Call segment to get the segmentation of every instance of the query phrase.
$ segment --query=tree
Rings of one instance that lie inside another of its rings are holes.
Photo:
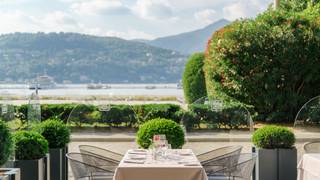
[[[216,96],[237,101],[247,105],[253,106],[255,111],[258,115],[256,119],[276,122],[287,121],[293,121],[294,117],[301,106],[308,100],[315,96],[319,95],[320,89],[320,23],[319,8],[311,6],[301,12],[295,11],[285,11],[281,10],[277,11],[270,10],[258,16],[256,19],[237,21],[215,33],[209,43],[205,63],[205,71],[207,84],[207,88],[209,96]]]
[[[192,103],[198,99],[207,95],[206,90],[205,80],[203,68],[204,62],[204,57],[205,59],[204,53],[194,53],[189,59],[185,67],[185,69],[183,75],[183,85],[184,95],[186,100],[189,104]]]

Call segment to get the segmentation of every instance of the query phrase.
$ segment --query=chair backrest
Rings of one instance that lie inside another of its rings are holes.
[[[79,148],[81,153],[90,154],[101,157],[102,158],[106,158],[108,160],[113,161],[117,163],[119,163],[122,159],[124,155],[118,153],[102,148],[94,146],[86,145],[79,145]]]
[[[197,155],[197,157],[199,161],[202,165],[216,160],[224,157],[228,157],[241,154],[242,146],[226,146],[224,147],[223,147],[216,149]]]
[[[211,171],[206,171],[208,176],[220,176],[222,175],[228,177],[232,177],[238,179],[246,180],[250,180],[254,166],[256,161],[256,157],[257,157],[255,153],[248,153],[244,154],[240,154],[238,157],[237,155],[238,161],[234,166],[230,167],[223,167],[225,168],[219,167],[211,167]],[[226,157],[226,159],[229,159],[231,157]]]
[[[96,173],[102,173],[113,174],[117,166],[112,165],[112,164],[104,159],[99,158],[99,157],[88,154],[78,153],[67,153],[66,156],[68,159],[75,179],[79,179],[89,177]]]
[[[313,141],[315,142],[311,142],[305,143],[303,147],[304,147],[304,151],[307,153],[320,153],[320,141]]]

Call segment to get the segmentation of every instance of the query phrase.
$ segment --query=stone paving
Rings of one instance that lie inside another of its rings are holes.
[[[227,133],[188,133],[188,137],[189,141],[185,144],[183,148],[189,148],[193,150],[195,154],[199,154],[210,150],[224,146],[231,145],[239,145],[243,146],[242,153],[247,153],[251,152],[253,145],[250,141],[251,136],[247,133],[238,132],[233,134]],[[135,141],[135,133],[72,133],[72,140],[69,146],[69,152],[79,152],[78,146],[82,144],[91,145],[109,149],[116,152],[125,153],[129,149],[136,148],[138,147]],[[304,143],[313,140],[320,140],[320,133],[299,133],[301,134],[296,134],[297,138],[297,142],[295,145],[298,150],[298,162],[303,152],[302,148]],[[72,173],[69,167],[69,174],[70,180],[72,180]]]

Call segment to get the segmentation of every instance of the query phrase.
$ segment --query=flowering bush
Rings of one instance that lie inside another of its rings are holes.
[[[320,90],[320,19],[319,10],[314,7],[301,12],[273,11],[270,10],[260,15],[255,20],[246,20],[236,21],[230,25],[216,32],[208,44],[205,63],[205,70],[208,93],[209,96],[217,96],[221,98],[238,101],[244,104],[253,106],[258,115],[258,120],[277,121],[292,121],[299,108],[309,99],[319,94]]]

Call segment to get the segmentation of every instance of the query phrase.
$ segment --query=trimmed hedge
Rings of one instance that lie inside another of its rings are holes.
[[[261,148],[268,149],[287,148],[285,149],[291,148],[294,146],[295,140],[295,136],[293,132],[292,132],[288,129],[287,128],[270,125],[264,127],[259,129],[254,133],[252,137],[252,141],[256,147]]]
[[[213,37],[209,42],[206,54],[205,66],[205,70],[208,93],[209,96],[218,97],[227,100],[234,100],[244,104],[253,106],[256,113],[258,113],[257,120],[278,122],[293,121],[294,117],[301,106],[308,100],[318,95],[320,90],[320,8],[313,7],[301,12],[291,12],[270,10],[260,15],[255,20],[247,20],[237,21],[214,33]]]
[[[182,148],[183,144],[185,143],[184,138],[184,132],[181,126],[175,122],[171,120],[161,118],[157,118],[149,121],[140,126],[138,131],[137,134],[137,142],[141,147],[146,149],[147,148],[152,144],[151,139],[153,139],[153,136],[157,134],[162,134],[166,135],[166,139],[167,139],[169,144],[171,144],[172,148],[176,149],[178,148]]]
[[[7,162],[13,150],[13,141],[12,136],[9,129],[7,125],[4,121],[0,120],[0,166]]]
[[[200,98],[208,96],[207,95],[205,81],[204,73],[203,70],[204,60],[205,58],[204,53],[194,53],[189,59],[185,66],[185,67],[182,80],[183,86],[184,96],[188,104],[189,103],[190,104],[194,102]]]
[[[48,142],[43,136],[36,132],[32,131],[19,131],[14,134],[15,150],[15,156],[17,160],[32,160],[39,159],[44,157],[48,151]]]
[[[210,105],[193,104],[189,105],[189,112],[183,117],[184,123],[188,129],[193,129],[195,125],[199,128],[200,124],[206,124],[209,129],[232,129],[249,128],[250,122],[251,120],[247,108],[240,104],[233,103],[224,104],[222,111],[212,111]]]
[[[161,118],[170,119],[178,123],[183,122],[188,130],[191,130],[196,128],[200,128],[199,124],[205,124],[208,129],[228,129],[247,128],[248,123],[247,119],[243,116],[246,112],[241,104],[231,103],[225,103],[222,112],[213,112],[208,105],[191,104],[188,111],[181,109],[179,105],[169,104],[154,104],[136,105],[132,106],[128,105],[111,105],[110,111],[99,111],[99,107],[94,105],[80,104],[81,105],[71,104],[41,104],[42,119],[43,121],[49,119],[59,119],[65,123],[67,123],[70,111],[72,113],[68,123],[80,127],[84,125],[82,124],[97,126],[122,127],[131,127],[135,128],[148,121],[157,118]],[[25,122],[27,110],[27,105],[16,106],[16,114],[17,118],[21,118]]]
[[[50,149],[57,148],[64,148],[70,141],[70,131],[66,125],[61,121],[57,119],[51,119],[44,121],[39,124],[35,127],[35,131],[39,132],[48,142],[49,147]]]

